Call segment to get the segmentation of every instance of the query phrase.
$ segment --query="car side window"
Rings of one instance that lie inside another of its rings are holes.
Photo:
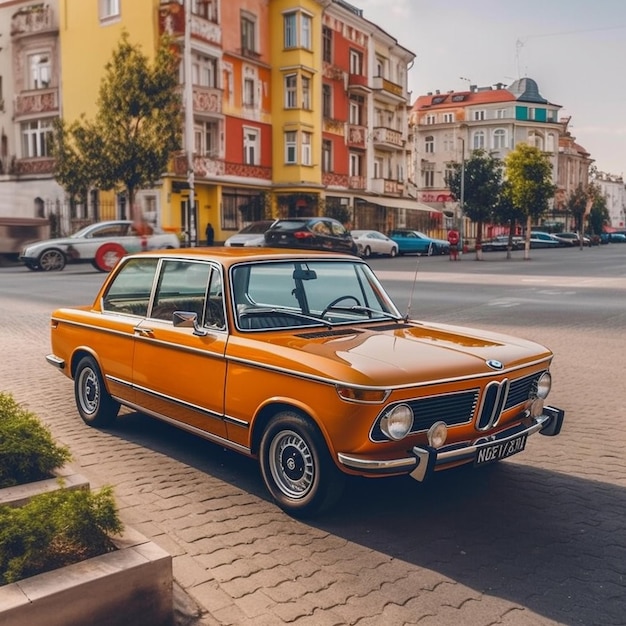
[[[331,230],[326,222],[319,220],[312,224],[312,230],[318,234],[327,235],[331,235]]]
[[[349,234],[348,232],[342,224],[334,222],[331,222],[332,235],[340,237],[345,237]]]
[[[105,293],[102,300],[102,308],[105,312],[128,314],[144,317],[147,315],[148,307],[158,261],[157,259],[129,259],[118,272]]]

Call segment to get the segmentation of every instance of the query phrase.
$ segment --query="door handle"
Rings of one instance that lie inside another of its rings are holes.
[[[134,330],[135,334],[139,335],[141,337],[147,337],[151,338],[154,337],[154,333],[152,329],[148,328],[139,327],[135,327]]]

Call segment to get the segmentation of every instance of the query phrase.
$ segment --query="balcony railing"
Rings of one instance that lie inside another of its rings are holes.
[[[349,177],[346,175],[339,174],[332,172],[324,172],[322,175],[322,184],[327,187],[338,187],[347,188],[349,185]]]
[[[15,170],[18,175],[49,174],[52,174],[54,170],[54,159],[47,157],[41,157],[39,158],[27,158],[17,159],[15,163]]]
[[[371,191],[378,194],[393,196],[395,195],[400,196],[403,192],[406,185],[402,182],[397,180],[380,178],[375,178],[370,181],[371,185]]]
[[[365,148],[366,137],[367,135],[367,131],[366,127],[357,125],[348,125],[348,142],[349,146],[354,147]]]
[[[362,190],[366,189],[366,178],[363,176],[349,176],[349,188],[352,189]]]
[[[384,127],[375,127],[373,134],[373,142],[377,147],[400,148],[404,148],[406,142],[401,131],[396,130]]]
[[[375,90],[381,91],[385,93],[393,96],[396,98],[405,99],[405,94],[404,90],[402,86],[392,82],[380,76],[376,76],[378,77],[374,77],[372,85]]]
[[[35,33],[57,30],[53,20],[53,15],[51,9],[48,5],[40,4],[25,7],[19,10],[12,16],[10,33],[12,37],[18,37]]]
[[[254,178],[266,180],[272,180],[272,168],[263,166],[245,164],[230,162],[225,162],[225,175],[249,178]]]
[[[194,112],[203,113],[214,113],[218,114],[222,112],[222,106],[223,94],[221,89],[205,87],[195,86],[193,88],[193,108]]]
[[[17,96],[15,102],[15,113],[16,117],[33,114],[50,113],[54,113],[59,111],[59,100],[57,88],[34,90],[27,93],[23,93]]]

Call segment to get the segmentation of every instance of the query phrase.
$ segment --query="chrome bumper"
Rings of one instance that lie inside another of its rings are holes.
[[[50,354],[45,357],[47,362],[51,365],[61,370],[65,369],[65,361],[62,359],[58,357],[53,354]]]
[[[475,459],[479,450],[484,447],[499,443],[504,443],[524,435],[528,436],[538,432],[548,436],[555,436],[559,434],[564,418],[564,411],[555,407],[545,406],[542,415],[532,418],[528,418],[522,423],[503,430],[493,435],[480,437],[470,443],[454,444],[437,449],[427,446],[416,446],[411,451],[411,456],[396,459],[384,460],[377,460],[338,453],[338,461],[348,468],[372,475],[399,474],[407,473],[416,480],[422,482],[439,466],[461,462],[470,462]]]

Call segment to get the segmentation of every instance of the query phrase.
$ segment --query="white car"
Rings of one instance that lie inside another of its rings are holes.
[[[116,220],[95,223],[85,227],[69,237],[37,241],[25,245],[19,257],[28,269],[46,271],[61,271],[67,263],[89,262],[99,271],[110,271],[121,257],[127,254],[145,250],[153,250],[179,248],[180,242],[177,234],[165,232],[148,224],[138,225],[131,220]]]
[[[397,256],[398,252],[398,244],[382,233],[374,230],[352,230],[351,234],[359,249],[359,255],[365,258],[375,255],[385,255],[393,257]]]
[[[225,240],[224,245],[228,247],[261,247],[265,245],[264,234],[274,223],[275,220],[263,220],[250,223],[234,235]]]

